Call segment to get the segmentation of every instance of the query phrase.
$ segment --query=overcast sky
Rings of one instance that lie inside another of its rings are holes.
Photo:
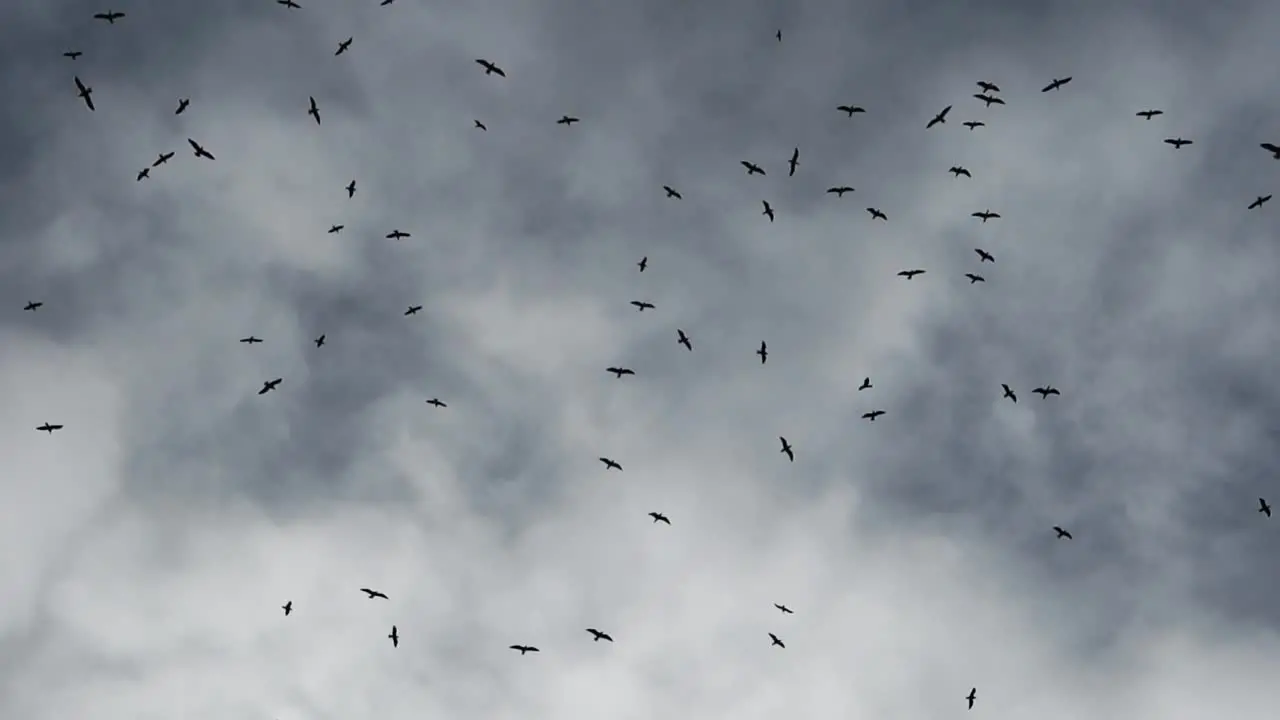
[[[1276,3],[1158,4],[865,2],[586,2],[306,0],[294,11],[268,0],[114,4],[126,17],[108,26],[85,3],[25,0],[0,6],[0,460],[0,717],[34,720],[410,719],[937,718],[966,714],[995,719],[1271,717],[1280,662],[1276,523],[1259,513],[1258,497],[1280,501],[1275,453],[1280,414],[1277,205],[1246,206],[1280,188],[1280,165],[1257,145],[1280,140]],[[983,107],[976,81],[995,82],[1007,104]],[[94,113],[76,95],[74,75],[93,88]],[[508,76],[486,75],[475,58],[494,60]],[[196,159],[190,137],[218,158]],[[946,124],[924,128],[948,104]]]

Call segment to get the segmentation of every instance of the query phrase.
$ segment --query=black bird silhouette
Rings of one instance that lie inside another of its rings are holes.
[[[381,4],[379,5],[383,7],[388,6],[394,2],[396,0],[382,0]]]
[[[785,649],[785,645],[775,634],[770,632],[768,634],[771,639],[771,646],[777,646],[781,648]]]
[[[865,113],[865,109],[859,106],[849,105],[842,105],[835,108],[839,111],[844,111],[850,119],[854,113]]]
[[[329,234],[336,234],[345,228],[346,225],[338,224],[336,225],[332,225],[327,232]]]
[[[72,59],[73,61],[79,57],[83,54],[81,51],[69,51],[63,53],[63,56]]]
[[[540,652],[540,650],[536,647],[524,645],[511,645],[508,649],[519,650],[522,656],[529,652]]]
[[[326,334],[322,334],[314,340],[314,343],[317,348],[321,347],[325,344],[326,338]]]
[[[979,121],[967,121],[962,124],[966,127],[971,131],[972,131],[978,127],[984,127],[986,123]]]
[[[776,34],[775,35],[777,41],[781,43],[782,37],[781,30],[777,30]]]
[[[104,20],[109,24],[114,24],[116,20],[124,18],[126,16],[124,12],[109,11],[105,13],[98,13],[94,15],[94,19]]]
[[[188,144],[192,147],[194,154],[197,158],[204,158],[212,161],[216,159],[215,156],[210,153],[201,145],[192,139],[188,138]]]
[[[976,691],[976,687],[971,689],[971,691],[968,696],[965,697],[968,702],[968,709],[972,709],[977,698]]]
[[[886,411],[882,410],[876,410],[869,412],[862,415],[862,418],[866,419],[873,422],[880,416],[886,414]]]
[[[1015,403],[1017,402],[1017,397],[1015,391],[1011,389],[1009,385],[1002,383],[1001,386],[1003,390],[1003,397],[1010,399]]]
[[[757,174],[766,175],[765,171],[758,165],[744,160],[739,163],[746,168],[748,175]]]
[[[61,424],[51,424],[46,422],[42,425],[36,428],[39,431],[45,431],[51,435],[54,431],[62,429],[65,427]]]
[[[775,214],[768,201],[762,201],[764,209],[762,214],[767,216],[772,223],[775,218]]]
[[[662,522],[666,524],[671,525],[670,520],[663,514],[659,512],[649,512],[648,515],[652,518],[654,523]]]
[[[487,131],[487,126],[483,123],[477,119],[473,121],[474,127],[483,131]]]
[[[603,457],[598,458],[605,466],[606,470],[615,469],[619,471],[623,470],[621,464],[609,458]]]
[[[990,219],[1000,218],[1001,214],[990,212],[989,209],[982,212],[975,212],[970,215],[973,217],[980,218],[984,224],[986,222]]]
[[[616,379],[620,379],[626,375],[635,375],[634,371],[628,368],[622,367],[608,367],[605,371],[615,374]]]
[[[302,6],[293,0],[276,0],[277,4],[284,6],[289,9],[300,9]]]
[[[996,93],[1000,92],[1000,88],[994,84],[986,81],[977,81],[977,85],[986,93]]]
[[[393,641],[393,647],[398,647],[398,633],[397,626],[393,625],[391,632],[387,637]]]
[[[437,398],[432,398],[425,403],[438,408],[448,408],[447,404],[441,401]]]
[[[985,102],[987,107],[989,107],[993,104],[999,104],[1003,105],[1006,104],[1003,99],[983,94],[974,94],[973,97]]]
[[[258,392],[259,396],[265,394],[277,388],[282,381],[282,378],[278,378],[273,380],[264,382],[263,387]]]
[[[1269,194],[1265,196],[1258,196],[1248,207],[1249,210],[1259,208],[1273,197]]]
[[[938,124],[944,124],[946,121],[946,117],[952,108],[952,106],[948,105],[930,120],[926,126],[927,130]]]
[[[576,122],[580,122],[580,118],[564,115],[558,120],[557,119],[557,124],[562,124],[568,126]]]
[[[1151,109],[1136,113],[1136,116],[1142,117],[1146,120],[1150,120],[1155,116],[1164,114],[1163,110]]]
[[[648,260],[646,255],[641,261],[637,263],[640,272],[644,272],[647,267],[647,262]]]
[[[922,269],[912,269],[910,270],[904,270],[897,273],[898,276],[904,277],[909,280],[913,279],[917,275],[924,274],[926,271]]]
[[[1259,498],[1259,508],[1258,512],[1262,513],[1269,518],[1272,514],[1270,505],[1263,498]],[[62,426],[53,426],[56,428],[60,428]]]
[[[1261,143],[1260,147],[1267,150],[1272,153],[1274,159],[1280,160],[1280,146],[1272,143]]]
[[[91,97],[93,90],[91,87],[85,86],[78,76],[74,76],[74,81],[78,91],[79,98],[80,96],[90,111],[94,111],[96,109]]]
[[[887,215],[877,208],[869,207],[865,209],[871,216],[873,220],[876,219],[887,221]]]
[[[839,197],[842,197],[844,193],[856,191],[854,188],[847,186],[839,186],[826,189],[826,193],[831,194],[835,194]]]
[[[368,599],[373,599],[377,598],[388,599],[387,595],[381,592],[367,588],[360,588],[360,591],[366,593]]]
[[[641,301],[630,301],[631,305],[636,307],[639,312],[642,312],[647,309],[654,309],[654,305],[652,303]]]
[[[1055,531],[1057,539],[1073,539],[1072,534],[1068,531],[1059,526],[1054,526],[1051,528]]]
[[[384,236],[388,239],[399,240],[406,238],[411,237],[411,234],[397,229],[393,229],[393,231]]]
[[[264,342],[261,339],[251,335],[246,337],[239,340],[240,343],[249,344],[251,345]]]
[[[974,248],[974,251],[978,254],[980,258],[980,262],[995,262],[994,256],[984,250],[980,248]]]
[[[1051,386],[1040,387],[1034,388],[1032,392],[1041,395],[1042,399],[1047,399],[1048,396],[1053,395],[1060,395],[1060,392],[1055,388]]]
[[[971,273],[965,273],[965,277],[969,279],[971,284],[981,282],[985,282],[985,278],[979,275]]]
[[[24,310],[29,311],[36,311],[38,308],[43,306],[44,302],[35,302],[29,301],[24,308]]]
[[[970,171],[962,166],[952,166],[948,171],[958,178],[961,175],[972,178]]]
[[[422,310],[423,306],[419,305],[415,306],[410,305],[403,315],[407,316],[414,315]]]
[[[136,181],[140,181],[145,178],[149,178],[150,166],[139,171],[136,176]]]
[[[1193,144],[1193,141],[1183,139],[1179,137],[1177,138],[1168,138],[1164,140],[1164,143],[1172,145],[1176,150],[1181,148],[1183,146]]]
[[[506,75],[502,68],[487,60],[483,59],[476,59],[475,62],[483,67],[486,75],[495,74],[505,78]]]
[[[869,377],[864,377],[864,380],[860,386],[859,385],[858,392],[863,390],[872,388],[872,384]]]
[[[780,610],[784,614],[793,614],[793,611],[784,605],[775,603],[774,607]]]
[[[766,341],[762,341],[759,348],[755,353],[760,356],[762,365],[766,363],[768,354]]]
[[[608,634],[593,628],[588,628],[585,630],[593,635],[593,641],[597,642],[603,639],[610,642],[613,642],[613,638]]]
[[[1052,90],[1057,90],[1072,80],[1071,76],[1063,78],[1054,78],[1050,84],[1042,88],[1041,92],[1048,92]]]
[[[794,176],[796,169],[799,165],[798,160],[799,152],[797,146],[794,150],[792,155],[788,162],[789,168],[789,176]]]
[[[284,615],[287,616],[291,613],[292,609],[292,601],[287,601],[285,605],[281,606],[284,612]]]
[[[782,446],[780,452],[787,455],[789,461],[794,462],[794,453],[792,447],[785,438],[786,437],[779,437]]]
[[[680,193],[669,186],[663,184],[663,188],[668,198],[682,199],[682,195]]]
[[[321,123],[321,118],[315,98],[313,96],[309,96],[309,105],[308,114],[312,116],[318,125]]]
[[[190,103],[190,98],[179,98],[178,102],[178,106],[175,111],[174,115],[179,115],[183,113],[188,107]]]
[[[690,339],[682,329],[677,329],[678,339],[678,343],[686,347],[689,352],[693,350]]]
[[[152,164],[152,167],[157,167],[167,162],[174,157],[175,153],[173,152],[166,153],[160,153],[157,158]]]
[[[340,42],[334,56],[339,56],[348,50],[352,43],[354,37],[350,37],[344,41]]]

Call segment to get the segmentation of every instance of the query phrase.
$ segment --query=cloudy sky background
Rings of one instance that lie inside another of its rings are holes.
[[[81,2],[14,2],[1,7],[0,316],[0,716],[19,718],[486,718],[820,717],[921,719],[960,715],[977,685],[975,716],[1001,719],[1270,717],[1279,662],[1275,524],[1256,512],[1258,496],[1276,497],[1277,207],[1244,208],[1277,188],[1279,166],[1257,144],[1279,139],[1274,3],[1120,5],[861,3],[558,3],[305,0],[295,12],[265,0],[117,6],[128,17],[107,27]],[[974,81],[996,81],[1008,106],[983,108]],[[93,114],[75,97],[73,74],[95,89]],[[178,154],[141,183],[133,175],[168,150]],[[474,58],[494,59],[510,77],[485,76]],[[218,160],[194,159],[185,138],[200,140]],[[949,123],[925,132],[925,122],[950,103]],[[1048,382],[1063,393],[1044,402],[1029,390]],[[617,643],[592,643],[586,626],[610,631]],[[603,369],[617,363],[638,373],[618,382]],[[789,179],[784,162],[798,145],[801,168]],[[320,103],[321,127],[305,114],[309,94]],[[868,108],[850,120],[834,108],[847,102]],[[1175,135],[1196,142],[1176,152],[1160,140]],[[1067,74],[1074,82],[1051,94],[1038,89]],[[795,463],[779,454],[779,434],[795,445]],[[32,430],[45,421],[67,425],[52,437]],[[383,589],[389,601],[365,600],[358,587]],[[857,189],[840,200],[822,191],[842,183]],[[989,208],[1004,217],[984,224],[968,214]],[[769,172],[748,178],[744,158]]]

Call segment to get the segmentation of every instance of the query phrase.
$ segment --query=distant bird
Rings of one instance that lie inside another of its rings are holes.
[[[178,102],[178,106],[175,111],[174,115],[180,115],[189,107],[190,103],[190,98],[179,98]]]
[[[863,390],[872,388],[872,384],[869,377],[864,377],[864,380],[860,386],[859,385],[858,392]]]
[[[981,282],[985,282],[985,278],[979,275],[971,273],[965,273],[965,277],[969,279],[971,284]]]
[[[877,208],[869,207],[865,209],[871,216],[873,220],[876,219],[887,221],[887,215]]]
[[[766,363],[768,354],[766,341],[762,341],[759,348],[755,353],[760,356],[762,365]]]
[[[972,709],[977,698],[976,691],[976,687],[971,689],[971,691],[967,697],[965,698],[968,702],[968,709]]]
[[[326,339],[326,335],[322,334],[315,339],[314,343],[317,348],[322,347],[325,343]]]
[[[835,194],[839,197],[843,197],[843,194],[847,192],[852,192],[856,190],[848,186],[839,186],[826,189],[826,193],[831,194]]]
[[[768,201],[762,201],[764,209],[762,214],[768,217],[772,223],[775,219],[775,214]]]
[[[419,305],[414,306],[412,305],[407,308],[403,315],[407,316],[414,315],[422,310],[423,306]]]
[[[784,614],[793,614],[793,611],[784,605],[775,603],[774,607],[780,610]]]
[[[447,404],[441,401],[437,398],[432,398],[425,403],[438,408],[448,408]]]
[[[593,628],[588,628],[585,630],[593,635],[593,641],[597,642],[603,639],[610,642],[613,642],[613,638],[608,634]]]
[[[677,329],[678,339],[678,343],[686,347],[689,352],[693,350],[690,339],[682,329]]]
[[[395,0],[382,0],[382,2],[380,2],[380,6],[384,7],[387,6],[391,5]]]
[[[982,212],[977,212],[971,213],[972,217],[980,218],[984,224],[990,219],[996,219],[1001,217],[1001,214],[990,212],[989,209]]]
[[[293,0],[276,0],[277,4],[284,6],[289,9],[300,9],[302,6]]]
[[[398,635],[397,626],[393,625],[391,632],[387,637],[393,641],[393,647],[398,647]]]
[[[505,72],[497,65],[485,59],[476,59],[475,62],[483,67],[486,75],[495,74],[505,78],[506,76]]]
[[[1280,160],[1280,146],[1272,143],[1261,143],[1260,147],[1267,150],[1272,153],[1274,159]]]
[[[791,157],[788,162],[789,168],[789,176],[794,176],[796,169],[799,165],[798,160],[799,152],[798,147],[795,148]]]
[[[678,199],[682,199],[682,195],[680,193],[669,186],[663,185],[662,187],[666,193],[666,197],[671,198]]]
[[[839,111],[844,111],[850,119],[854,113],[866,113],[865,109],[859,106],[849,105],[842,105],[835,108]]]
[[[157,167],[168,162],[168,161],[174,157],[175,153],[173,152],[169,152],[167,153],[159,153],[157,159],[152,163],[152,167]]]
[[[978,254],[980,258],[980,262],[995,262],[994,256],[984,250],[980,248],[974,248],[974,251]]]
[[[192,147],[194,154],[197,158],[204,158],[212,161],[216,159],[212,154],[207,151],[204,147],[192,139],[188,138],[188,144]]]
[[[641,301],[630,301],[631,305],[636,307],[639,312],[642,312],[647,309],[655,309],[655,307],[652,303]]]
[[[524,645],[511,645],[508,649],[519,650],[522,656],[529,652],[540,652],[540,650],[536,647]]]
[[[869,412],[862,415],[862,418],[874,422],[876,418],[887,413],[883,410],[875,410],[870,412]]]
[[[765,171],[758,165],[744,160],[739,163],[746,168],[748,175],[757,174],[766,175]]]
[[[1136,113],[1136,116],[1144,118],[1145,120],[1149,120],[1156,116],[1164,114],[1164,111],[1155,109],[1151,109]]]
[[[36,311],[43,306],[44,302],[35,302],[29,301],[24,308],[24,310],[29,311]]]
[[[606,470],[615,469],[619,471],[623,470],[621,464],[609,458],[603,457],[598,458],[605,466]]]
[[[617,379],[621,379],[623,376],[630,375],[635,375],[634,371],[631,369],[623,367],[610,367],[605,369],[606,371],[614,374]]]
[[[948,170],[955,177],[963,176],[972,178],[970,171],[962,166],[953,166]]]
[[[278,378],[273,380],[264,382],[263,387],[258,391],[258,395],[263,395],[277,388],[282,381],[282,378]]]
[[[343,230],[346,225],[338,224],[336,225],[332,225],[327,232],[329,234],[336,234]]]
[[[318,125],[321,123],[321,118],[315,98],[313,96],[309,96],[309,105],[308,114],[312,116]]]
[[[353,41],[353,37],[350,37],[344,41],[340,41],[334,56],[338,56],[346,52],[350,47]]]
[[[646,255],[642,260],[637,263],[640,272],[644,272],[647,266],[648,259]]]
[[[926,126],[927,130],[938,124],[944,124],[946,120],[946,117],[952,108],[952,106],[948,105],[930,120]]]
[[[349,182],[349,183],[345,188],[348,194],[349,199],[353,198],[356,191],[357,186],[355,178]]]
[[[246,337],[239,340],[240,343],[247,344],[255,344],[262,343],[263,340],[252,335]]]
[[[284,615],[287,616],[291,613],[292,609],[292,601],[287,601],[285,605],[281,606],[284,612]]]
[[[770,632],[768,634],[771,639],[771,646],[777,646],[781,648],[785,649],[785,645],[775,634]]]
[[[989,107],[993,104],[999,104],[1003,105],[1006,104],[1004,100],[1000,98],[983,94],[974,94],[973,97],[985,102],[987,107]]]
[[[81,51],[69,51],[63,53],[63,56],[68,58],[74,61],[83,54]]]
[[[1054,526],[1051,528],[1055,531],[1057,539],[1073,539],[1072,534],[1068,531],[1059,526]]]
[[[405,238],[411,237],[411,234],[398,229],[394,229],[384,237],[388,238],[386,239],[401,240]]]
[[[782,37],[781,30],[777,30],[776,34],[775,35],[777,41],[781,43]]]
[[[917,275],[924,274],[926,271],[922,269],[912,269],[910,270],[904,270],[897,273],[898,276],[904,277],[909,280],[913,279]]]
[[[1259,498],[1259,508],[1258,512],[1262,513],[1269,518],[1272,514],[1270,505],[1263,498]],[[60,428],[62,426],[53,426],[56,428]]]
[[[1273,197],[1269,194],[1265,196],[1258,196],[1255,201],[1248,206],[1248,209],[1252,210],[1253,209],[1259,208]]]
[[[1001,383],[1001,386],[1003,390],[1003,397],[1011,400],[1015,403],[1017,403],[1017,397],[1015,391],[1011,389],[1009,385]]]
[[[794,462],[794,453],[792,447],[785,438],[786,437],[779,437],[782,446],[780,452],[787,455],[789,461]]]
[[[562,125],[569,126],[574,123],[580,122],[580,119],[576,117],[566,115],[562,115],[560,119],[555,122]]]
[[[1000,88],[992,83],[984,81],[977,81],[977,85],[987,94],[1000,92]]]
[[[84,102],[90,111],[94,111],[96,109],[91,97],[93,90],[91,87],[85,86],[78,76],[74,76],[74,81],[77,88],[79,97],[83,99]]]
[[[1047,399],[1048,396],[1053,395],[1060,395],[1060,391],[1051,386],[1035,387],[1032,392],[1041,395],[1042,399]]]
[[[150,166],[139,171],[136,176],[136,181],[140,181],[145,178],[149,178]]]
[[[1193,141],[1183,139],[1180,137],[1176,138],[1168,138],[1163,141],[1165,144],[1169,144],[1173,146],[1175,150],[1179,149],[1183,146],[1193,144]]]
[[[652,518],[654,523],[662,522],[666,524],[671,525],[670,520],[663,514],[659,512],[649,512],[648,515]]]
[[[54,431],[62,429],[65,427],[61,424],[51,424],[46,422],[42,425],[36,428],[39,431],[44,431],[51,435]]]
[[[374,590],[367,588],[360,588],[360,591],[366,593],[368,599],[373,599],[377,598],[388,599],[387,595],[379,591]]]
[[[109,24],[114,24],[116,20],[124,18],[126,16],[124,12],[109,11],[105,13],[98,13],[94,15],[94,19],[104,20]]]
[[[487,131],[487,126],[483,123],[477,119],[473,121],[474,127],[483,131]]]
[[[971,131],[979,127],[984,127],[986,123],[979,121],[965,121],[967,122],[961,123]]]
[[[1052,90],[1057,90],[1072,80],[1071,76],[1063,78],[1054,78],[1050,84],[1042,88],[1041,92],[1048,92]]]

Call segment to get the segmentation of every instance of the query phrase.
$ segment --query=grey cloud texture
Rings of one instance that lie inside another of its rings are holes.
[[[979,688],[974,717],[1264,717],[1280,660],[1272,567],[1275,527],[1255,510],[1274,491],[1275,207],[1245,211],[1280,169],[1257,143],[1277,141],[1271,76],[1280,11],[1265,3],[1098,10],[1051,3],[957,7],[811,2],[755,9],[728,4],[357,4],[314,1],[293,12],[271,2],[116,7],[129,16],[106,28],[82,5],[17,3],[0,10],[6,106],[0,113],[0,289],[0,449],[7,468],[0,486],[0,715],[27,718],[301,718],[769,716],[930,717],[963,713],[969,687]],[[1008,104],[988,109],[972,97],[979,79],[998,83]],[[73,74],[95,88],[93,114],[74,95]],[[133,174],[169,150],[177,155],[139,183]],[[495,60],[509,77],[486,77],[473,58]],[[188,136],[218,155],[214,163],[191,157]],[[946,126],[923,128],[944,105],[954,105]],[[618,381],[603,370],[618,363],[638,374]],[[593,643],[585,627],[606,629],[617,641]],[[1063,394],[1043,401],[1030,389],[1048,383]],[[67,427],[49,437],[31,429],[47,420]],[[306,117],[308,95],[317,98],[324,123]],[[1177,152],[1160,141],[1175,135],[1196,143]],[[747,176],[738,161],[759,162],[768,176]],[[523,658],[506,647],[523,642],[543,649]],[[850,119],[834,109],[847,102],[868,108]],[[365,600],[358,587],[381,588],[389,600]],[[988,208],[1003,216],[984,224],[969,215]]]

